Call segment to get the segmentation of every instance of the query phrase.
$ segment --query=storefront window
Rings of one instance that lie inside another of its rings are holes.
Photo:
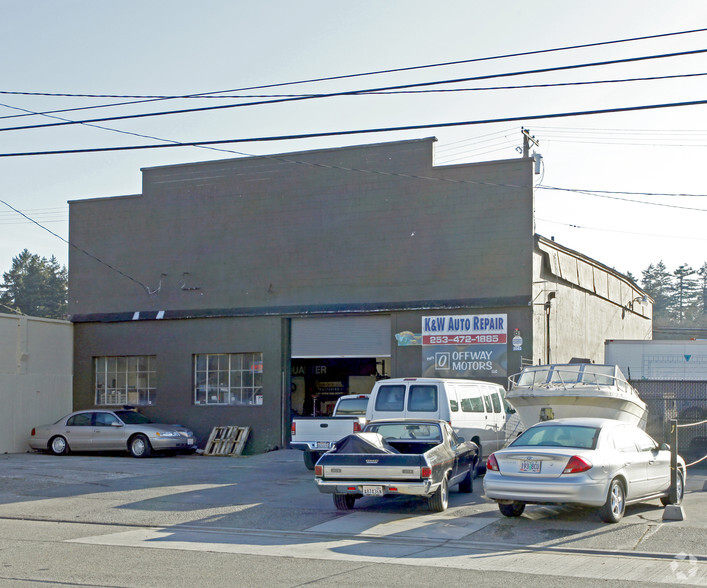
[[[262,405],[263,399],[262,394],[263,352],[228,354],[202,354],[194,356],[194,404],[247,405]]]
[[[109,405],[151,405],[156,403],[156,356],[105,356],[103,357],[94,357],[94,378],[95,404],[104,406]]]

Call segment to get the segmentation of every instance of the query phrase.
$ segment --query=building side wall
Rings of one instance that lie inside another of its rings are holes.
[[[650,339],[652,334],[652,316],[650,303],[632,303],[640,292],[626,280],[609,271],[596,266],[582,269],[582,259],[575,259],[570,282],[569,261],[564,261],[564,267],[553,266],[553,260],[542,250],[536,249],[534,253],[533,304],[533,363],[567,363],[573,358],[584,358],[600,364],[604,361],[604,344],[607,339],[624,338],[643,340]],[[559,275],[563,270],[567,274],[564,278]],[[549,317],[546,308],[549,300]]]
[[[54,422],[72,410],[72,383],[73,325],[69,322],[21,316],[0,315],[0,415],[0,452],[23,452],[29,450],[27,439],[33,426]]]

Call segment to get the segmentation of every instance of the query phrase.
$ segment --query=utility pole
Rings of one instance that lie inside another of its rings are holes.
[[[535,146],[539,146],[539,141],[535,139],[535,137],[531,135],[529,131],[522,127],[521,129],[523,138],[523,144],[522,157],[527,159],[530,155],[530,147],[531,143]]]

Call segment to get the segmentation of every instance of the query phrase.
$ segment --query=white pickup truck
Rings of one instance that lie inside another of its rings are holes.
[[[322,454],[334,446],[335,442],[349,435],[361,431],[366,422],[365,416],[369,395],[347,395],[339,398],[335,406],[332,416],[326,417],[297,417],[292,419],[290,448],[302,450],[304,454],[304,463],[308,469],[313,470],[316,463]]]

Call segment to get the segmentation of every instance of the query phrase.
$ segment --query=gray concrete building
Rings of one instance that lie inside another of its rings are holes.
[[[204,441],[214,425],[250,425],[253,431],[246,451],[263,451],[287,445],[291,414],[327,413],[340,394],[367,392],[377,378],[428,375],[485,379],[503,384],[526,362],[558,362],[580,357],[602,362],[605,338],[651,338],[651,301],[635,284],[614,270],[534,233],[533,160],[529,158],[433,167],[434,138],[144,169],[142,194],[72,201],[70,214],[69,312],[75,325],[74,408],[133,404],[162,421],[187,423]]]

